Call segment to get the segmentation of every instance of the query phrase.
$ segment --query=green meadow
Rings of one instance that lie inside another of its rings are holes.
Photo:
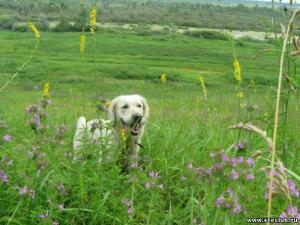
[[[265,172],[269,166],[270,152],[264,140],[254,133],[241,130],[234,130],[227,128],[240,122],[251,123],[266,131],[268,136],[272,137],[278,70],[279,53],[274,43],[249,40],[223,40],[198,38],[180,34],[151,33],[143,34],[134,31],[103,29],[96,31],[95,40],[87,32],[86,49],[84,55],[79,55],[79,33],[63,33],[42,32],[39,48],[29,64],[11,84],[0,95],[0,120],[5,121],[7,128],[0,128],[0,170],[7,175],[9,182],[0,181],[0,224],[206,224],[246,224],[246,218],[267,216],[267,201],[265,197],[267,181]],[[142,94],[148,101],[150,108],[150,117],[142,142],[139,166],[132,174],[122,172],[119,163],[98,163],[99,146],[86,146],[89,156],[84,160],[75,162],[72,158],[72,142],[77,118],[83,114],[89,119],[106,116],[104,112],[96,111],[100,95],[112,99],[119,94]],[[290,96],[287,111],[280,114],[280,122],[287,120],[278,130],[277,156],[291,173],[286,174],[299,187],[300,164],[299,141],[300,124],[299,119],[299,93],[283,92]],[[0,86],[4,84],[24,61],[35,44],[32,34],[7,31],[0,31]],[[28,124],[31,117],[25,112],[25,108],[43,99],[43,86],[47,81],[50,85],[49,97],[53,103],[44,109],[49,113],[44,122],[50,127],[43,133],[34,132]],[[272,217],[278,217],[291,204],[300,207],[299,197],[288,198],[279,191],[273,198]],[[241,88],[243,95],[240,102],[236,95],[236,83],[232,64],[234,48],[241,67]],[[207,92],[207,101],[204,96],[198,77],[203,76]],[[229,205],[217,207],[217,200],[222,194]],[[223,155],[239,160],[236,166],[224,161]],[[166,85],[160,82],[161,73],[167,75]],[[57,126],[65,125],[65,132],[58,134]],[[10,141],[1,140],[6,133],[12,136]],[[247,165],[248,158],[254,159],[254,165]],[[151,171],[158,172],[159,176],[151,176]],[[233,190],[234,196],[229,195],[228,187]],[[245,178],[251,172],[253,179]],[[235,180],[233,171],[240,176]],[[295,82],[299,82],[299,77],[295,76]],[[292,63],[298,64],[297,57]],[[294,66],[295,74],[299,66]]]

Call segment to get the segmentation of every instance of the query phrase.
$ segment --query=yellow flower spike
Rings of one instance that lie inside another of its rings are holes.
[[[202,88],[203,95],[205,100],[207,100],[207,92],[204,80],[202,76],[200,76],[199,79],[201,88]]]
[[[241,69],[240,64],[237,58],[236,57],[233,61],[234,75],[234,79],[240,84],[242,80],[241,75]]]
[[[50,84],[48,82],[44,84],[44,86],[43,93],[44,97],[48,97],[49,95]]]
[[[162,74],[160,78],[160,80],[162,84],[166,84],[167,80],[167,75],[166,74]]]
[[[243,92],[239,91],[236,93],[237,98],[238,97],[239,98],[243,98]]]
[[[91,9],[90,14],[90,30],[93,35],[95,30],[96,24],[96,14],[97,10],[96,12],[96,7],[95,7]]]
[[[40,39],[40,32],[39,31],[33,23],[29,22],[28,25],[31,30],[33,33],[36,39]]]
[[[84,33],[81,33],[80,38],[80,52],[83,54],[85,50],[86,38],[86,37]]]

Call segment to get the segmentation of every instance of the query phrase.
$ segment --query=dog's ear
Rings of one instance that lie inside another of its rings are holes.
[[[117,101],[118,99],[116,98],[112,100],[108,108],[108,119],[112,122],[114,123],[116,120],[116,109]]]
[[[143,116],[142,123],[146,123],[148,121],[149,115],[149,107],[147,101],[144,97],[140,96],[141,102],[142,100],[143,110]]]

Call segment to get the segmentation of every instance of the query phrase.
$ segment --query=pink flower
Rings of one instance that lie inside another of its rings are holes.
[[[9,182],[7,174],[5,174],[5,172],[1,170],[0,171],[0,181],[2,181],[4,183],[8,183]]]
[[[254,159],[251,157],[250,156],[247,160],[247,162],[248,166],[252,167],[254,164]]]
[[[19,193],[20,195],[24,195],[28,193],[28,191],[29,191],[27,186],[23,186],[25,187],[19,189]]]
[[[248,179],[246,180],[250,180],[250,181],[254,179],[255,178],[252,172],[248,174],[246,178]]]
[[[187,165],[188,169],[193,169],[193,166],[192,162],[189,162],[188,167]]]
[[[58,207],[58,209],[63,210],[64,208],[64,204],[59,204]]]
[[[233,180],[237,180],[239,177],[239,176],[238,172],[233,169],[231,173],[231,177]]]
[[[12,136],[9,134],[7,134],[3,136],[3,140],[6,142],[10,142],[12,140]]]
[[[215,205],[217,208],[221,208],[220,207],[225,201],[225,199],[223,195],[219,196],[221,197],[218,197],[215,203]]]

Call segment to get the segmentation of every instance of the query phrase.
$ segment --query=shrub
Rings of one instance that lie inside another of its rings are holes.
[[[3,18],[0,18],[0,29],[12,29],[15,23],[14,19],[5,17],[1,17]]]
[[[200,30],[196,31],[188,31],[184,32],[184,34],[190,36],[198,38],[211,39],[225,40],[229,40],[231,39],[230,35],[220,32],[216,31],[204,30]]]

